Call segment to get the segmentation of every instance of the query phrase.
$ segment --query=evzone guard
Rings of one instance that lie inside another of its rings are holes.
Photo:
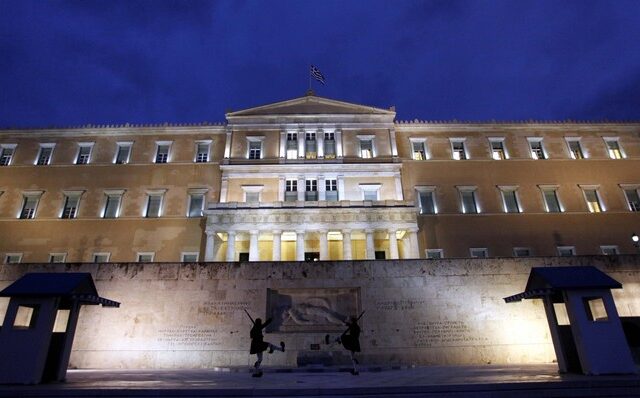
[[[254,365],[254,371],[251,377],[261,377],[263,373],[260,367],[263,357],[263,352],[268,350],[269,354],[273,353],[275,350],[283,352],[285,351],[285,343],[281,340],[279,347],[263,340],[264,338],[262,331],[265,328],[270,324],[272,320],[270,317],[264,324],[260,318],[257,318],[254,321],[247,311],[245,310],[253,325],[250,331],[251,344],[250,347],[250,354],[253,355],[253,354],[257,355],[257,360]]]
[[[350,321],[346,321],[347,330],[334,340],[336,342],[343,345],[344,348],[350,352],[350,357],[352,362],[353,368],[351,372],[354,375],[359,375],[358,366],[359,363],[354,354],[361,351],[359,339],[361,331],[357,321],[364,315],[364,310],[357,319],[355,316],[351,317]],[[330,344],[331,342],[329,334],[325,335],[325,343]]]

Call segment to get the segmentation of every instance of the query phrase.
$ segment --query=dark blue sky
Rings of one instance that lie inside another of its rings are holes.
[[[640,1],[544,1],[540,0],[440,1],[311,1],[307,0],[285,1],[50,1],[0,0],[0,126],[36,126],[117,123],[138,123],[224,121],[224,110],[236,110],[303,95],[307,88],[309,63],[317,65],[327,78],[326,86],[316,88],[318,95],[382,107],[397,106],[398,119],[459,120],[564,119],[640,119]]]

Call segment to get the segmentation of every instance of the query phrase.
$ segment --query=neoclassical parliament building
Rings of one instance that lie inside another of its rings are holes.
[[[5,263],[88,262],[313,261],[322,260],[607,255],[635,253],[631,235],[640,231],[640,123],[610,122],[516,122],[398,121],[394,107],[385,109],[322,98],[310,92],[299,98],[227,113],[224,124],[88,126],[74,128],[0,129],[0,253]]]

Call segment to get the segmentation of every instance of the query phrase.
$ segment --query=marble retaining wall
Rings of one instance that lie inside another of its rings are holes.
[[[256,360],[248,355],[250,322],[244,310],[264,319],[268,310],[276,318],[265,339],[274,343],[286,341],[287,352],[265,355],[265,365],[343,364],[349,362],[346,354],[339,346],[327,346],[322,343],[325,333],[341,333],[340,317],[362,312],[361,364],[421,364],[551,363],[555,358],[542,305],[538,299],[506,305],[502,298],[523,291],[532,266],[594,265],[622,283],[624,288],[613,292],[620,316],[640,316],[640,256],[583,256],[567,258],[549,257],[521,258],[319,262],[313,263],[281,262],[176,264],[171,263],[71,264],[21,264],[0,266],[0,289],[5,287],[26,272],[91,272],[101,296],[121,302],[120,309],[84,306],[81,313],[70,366],[76,368],[195,368],[248,365]],[[0,319],[4,318],[6,300],[0,303]]]

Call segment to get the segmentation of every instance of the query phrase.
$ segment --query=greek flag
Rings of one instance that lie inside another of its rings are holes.
[[[311,65],[310,68],[310,75],[316,80],[324,85],[325,83],[325,78],[317,67],[313,65]]]

